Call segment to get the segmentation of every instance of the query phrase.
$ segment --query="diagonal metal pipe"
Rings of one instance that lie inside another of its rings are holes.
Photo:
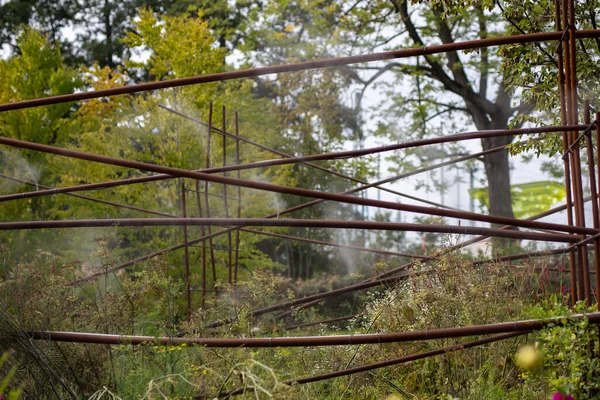
[[[496,37],[444,44],[368,54],[294,63],[203,75],[199,76],[131,85],[115,88],[40,98],[9,103],[0,104],[0,112],[8,111],[83,100],[176,87],[260,76],[290,72],[308,70],[354,64],[438,54],[454,51],[466,50],[494,46],[556,40],[560,40],[562,32],[546,32],[541,33]],[[600,37],[600,30],[579,30],[574,34],[578,38],[585,38]]]
[[[470,212],[441,209],[404,204],[386,201],[367,199],[306,189],[290,187],[268,183],[246,180],[175,168],[87,153],[79,151],[61,148],[14,139],[0,137],[0,144],[37,151],[106,164],[168,174],[174,176],[183,177],[273,192],[352,204],[368,206],[447,217],[500,224],[508,224],[519,227],[554,230],[564,232],[584,234],[596,234],[597,230],[581,226],[577,227],[569,227],[564,225],[523,220],[519,220],[514,218],[486,215]]]

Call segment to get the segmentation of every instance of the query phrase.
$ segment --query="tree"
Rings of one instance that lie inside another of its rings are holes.
[[[528,102],[521,103],[509,88],[508,75],[500,69],[501,58],[491,48],[465,54],[454,52],[402,61],[336,68],[338,79],[345,79],[346,85],[358,94],[352,99],[354,111],[362,111],[362,121],[373,120],[374,114],[381,120],[380,126],[364,125],[359,128],[366,131],[404,140],[436,134],[435,120],[441,117],[454,120],[455,131],[473,126],[480,130],[507,128],[514,119],[513,127],[520,124],[518,116],[532,111],[532,104]],[[345,2],[314,0],[297,2],[275,1],[265,6],[265,11],[275,14],[275,18],[267,14],[258,25],[271,21],[276,21],[258,31],[262,34],[269,29],[276,35],[288,38],[286,47],[263,40],[257,47],[258,52],[269,49],[269,55],[281,49],[281,53],[292,56],[285,61],[308,59],[316,56],[332,56],[363,53],[401,47],[419,47],[434,44],[483,38],[506,33],[506,23],[490,1],[462,3],[440,1],[411,3],[407,0]],[[490,189],[490,214],[513,217],[511,205],[508,152],[503,151],[485,156],[483,160]],[[376,107],[385,111],[378,115],[360,107],[366,90],[377,85],[386,100]],[[482,139],[483,149],[507,145],[513,141],[511,137]],[[438,134],[450,134],[447,123],[446,129]]]
[[[18,52],[18,46],[15,41],[17,33],[22,26],[31,26],[47,35],[52,43],[59,43],[66,62],[73,67],[82,63],[90,65],[97,61],[101,66],[115,67],[129,56],[127,46],[121,41],[125,36],[125,32],[131,29],[133,20],[141,6],[152,7],[155,11],[163,13],[175,2],[171,0],[154,0],[150,1],[130,0],[117,2],[105,0],[86,0],[82,1],[68,0],[49,1],[45,0],[10,0],[0,5],[0,45],[6,44]],[[66,31],[70,31],[71,35],[66,35]],[[74,40],[68,36],[75,36]]]

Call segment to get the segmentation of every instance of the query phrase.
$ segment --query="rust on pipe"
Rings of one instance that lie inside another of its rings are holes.
[[[232,134],[226,131],[223,131],[215,127],[212,127],[213,131],[225,136],[235,139],[236,143],[236,154],[239,153],[239,144],[240,140],[253,146],[283,157],[287,159],[295,158],[288,154],[268,147],[248,139],[240,136],[238,130],[238,125],[236,125],[236,133]],[[438,203],[402,193],[392,189],[379,186],[373,186],[380,190],[396,195],[432,205],[438,207],[450,209],[456,209]],[[367,184],[367,182],[361,179],[346,175],[310,162],[304,161],[305,162],[298,161],[301,163],[339,177],[355,182],[363,184]],[[163,105],[159,104],[158,107],[189,120],[197,124],[204,126],[208,126],[208,124],[200,120],[187,115]],[[237,170],[238,179],[240,179],[240,169]],[[241,164],[238,156],[236,163],[237,165]],[[238,113],[235,112],[236,118],[238,118]],[[238,191],[242,190],[238,186]]]
[[[592,199],[591,204],[592,204],[593,228],[600,229],[600,214],[598,204],[594,156],[594,151],[591,134],[587,134],[585,137],[585,141],[587,153],[589,177],[591,195]],[[600,271],[600,240],[597,238],[594,242],[593,252],[594,250],[594,271],[596,274],[596,302],[598,302],[598,282],[599,278],[597,273]],[[590,113],[589,102],[585,103],[584,117],[586,121],[590,121]],[[597,132],[599,128],[597,122],[595,126]]]
[[[523,135],[528,135],[542,133],[561,132],[572,129],[581,130],[587,129],[587,126],[581,125],[577,126],[553,126],[533,128],[526,128],[470,132],[435,138],[401,143],[364,149],[329,153],[299,157],[290,157],[284,160],[268,160],[262,162],[279,163],[307,163],[306,158],[328,160],[361,156],[396,150],[405,149],[432,144],[438,144],[453,141],[469,140],[498,135],[504,136]],[[54,188],[47,191],[36,191],[0,196],[0,202],[5,201],[80,191],[84,191],[109,188],[118,186],[172,179],[170,174],[163,173],[154,175],[92,184],[88,184],[62,188]],[[263,167],[270,165],[243,164],[239,164],[227,167],[227,171],[237,171],[244,169]],[[210,168],[208,164],[205,169],[195,171],[210,174],[224,172],[224,167]],[[210,131],[217,131],[212,125]],[[368,187],[375,187],[381,184],[376,185],[372,184]],[[11,147],[12,144],[5,143]],[[487,153],[477,153],[482,155]]]
[[[229,229],[227,232],[228,242],[228,260],[227,264],[228,268],[228,281],[231,286],[233,283],[232,256],[232,233]],[[225,218],[229,218],[229,208],[227,198],[227,185],[223,183],[223,198],[224,210]],[[222,153],[223,167],[227,166],[227,144],[226,140],[227,136],[223,134],[222,139]],[[226,133],[226,108],[223,104],[222,109],[222,131]],[[223,174],[223,176],[227,177],[227,173],[226,170]]]
[[[417,259],[428,260],[433,260],[435,257],[399,252],[382,250],[350,245],[318,240],[310,239],[294,236],[250,229],[242,228],[240,230],[256,234],[303,242],[316,244],[335,247],[344,248],[373,253],[387,255]]]
[[[376,53],[286,64],[219,73],[132,85],[122,87],[41,98],[8,103],[0,105],[0,112],[90,99],[176,87],[267,75],[345,65],[411,57],[438,54],[454,51],[466,50],[492,46],[558,40],[561,36],[561,32],[549,32],[497,37],[421,47]],[[600,37],[600,31],[594,30],[578,30],[575,36],[579,38],[585,38]]]
[[[180,249],[183,246],[180,244],[164,249],[127,261],[105,271],[95,273],[70,283],[75,284],[91,280],[97,277],[123,269],[131,265]],[[371,184],[347,190],[339,194],[350,194],[358,192],[374,185],[378,185],[400,179],[422,172],[435,169],[447,163],[441,163],[433,166],[422,168],[378,181]],[[315,200],[295,206],[277,213],[271,214],[263,218],[277,218],[283,215],[291,213],[323,202],[325,200]],[[527,219],[530,220],[535,220],[542,217],[564,209],[564,206],[560,206],[547,211]],[[209,236],[204,236],[191,240],[189,244],[195,244],[208,239]],[[470,241],[471,244],[489,237],[485,235]],[[211,234],[210,237],[221,235],[223,231]],[[488,151],[504,149],[504,146],[488,150]],[[454,246],[448,251],[453,251],[460,247]],[[467,159],[468,156],[457,159],[455,161]],[[511,226],[507,225],[500,229],[507,229]],[[476,156],[484,152],[471,155]],[[227,228],[233,230],[239,228]]]
[[[563,59],[563,45],[564,35],[561,35],[557,51],[558,61],[558,81],[560,101],[560,108],[561,124],[566,125],[569,120],[567,113],[566,81],[566,66]],[[563,159],[564,174],[566,193],[567,221],[569,226],[573,226],[573,205],[571,193],[570,161],[568,157]],[[575,251],[569,252],[570,272],[570,281],[572,292],[571,301],[573,308],[578,300],[577,277],[577,273],[575,263]],[[561,7],[561,0],[555,0],[555,22],[557,31],[562,32]],[[567,155],[567,151],[569,144],[569,136],[568,131],[562,132],[563,142],[563,153]]]
[[[185,285],[186,299],[187,313],[186,311],[187,318],[188,323],[191,318],[191,294],[190,287],[191,289],[190,274],[189,254],[188,237],[188,233],[187,226],[183,226],[184,244],[184,252],[185,274],[186,280]],[[182,214],[183,218],[187,218],[187,211],[185,187],[185,183],[183,177],[181,180],[181,190],[182,210]]]
[[[600,124],[596,124],[596,150],[598,183],[598,187],[600,187]],[[598,299],[600,296],[599,292],[600,290],[600,255],[596,257],[595,265],[596,279],[596,290],[597,302],[599,301]],[[597,208],[600,208],[600,200],[597,194],[596,197]],[[598,118],[600,118],[600,112],[596,112],[596,120],[600,121]],[[600,241],[597,241],[597,246],[600,250]],[[599,217],[594,220],[597,221]]]
[[[573,0],[570,0],[565,8],[568,12],[568,24],[565,19],[565,27],[569,26],[569,39],[568,43],[570,62],[569,61],[570,72],[568,75],[570,82],[570,104],[570,114],[572,123],[577,124],[579,119],[578,110],[578,86],[577,71],[576,42],[575,5]],[[583,205],[583,188],[579,142],[575,142],[577,137],[577,132],[571,131],[573,146],[574,144],[572,161],[573,165],[572,172],[574,175],[572,180],[574,187],[574,198],[576,206],[576,222],[577,226],[585,226],[585,211]],[[587,243],[578,248],[579,267],[579,271],[583,279],[583,293],[580,288],[580,294],[585,301],[587,306],[591,306],[591,290],[589,270],[589,264],[587,248]]]
[[[223,183],[261,190],[333,201],[361,205],[454,218],[472,220],[500,224],[509,224],[514,226],[538,229],[544,229],[584,234],[594,234],[598,232],[592,228],[578,227],[570,227],[559,224],[537,222],[504,217],[486,215],[470,212],[441,209],[404,204],[386,201],[368,199],[299,188],[290,187],[262,182],[244,180],[199,172],[121,159],[34,143],[19,140],[0,137],[0,144],[22,148],[107,164],[169,174],[169,175],[194,179],[199,179],[212,182]]]
[[[35,340],[57,341],[79,343],[89,343],[119,345],[123,344],[136,345],[171,345],[178,344],[199,345],[210,347],[233,348],[240,347],[251,348],[325,346],[393,343],[428,340],[514,332],[523,332],[539,330],[551,325],[558,325],[571,321],[587,319],[591,325],[600,323],[600,312],[557,317],[541,320],[524,320],[471,326],[388,333],[339,335],[325,336],[276,337],[256,338],[188,338],[140,336],[71,332],[49,331],[36,331],[23,332]]]
[[[201,239],[202,245],[202,269],[201,273],[202,279],[202,307],[204,307],[206,299],[206,265],[207,261],[206,252],[206,239]],[[195,182],[196,188],[196,200],[198,211],[199,218],[203,218],[202,203],[200,196],[200,181],[196,180]],[[202,238],[204,238],[206,235],[205,227],[202,225],[201,230]],[[201,240],[194,242],[196,243]]]
[[[240,153],[240,139],[241,137],[239,133],[239,118],[237,110],[235,113],[235,128],[236,160],[236,164],[241,164]],[[238,277],[239,258],[240,238],[240,231],[239,228],[236,232],[236,237],[235,241],[236,245],[235,261],[234,274],[234,281],[237,285]],[[237,188],[237,218],[241,218],[242,200],[242,195],[241,188],[239,185]],[[241,173],[238,169],[237,174],[237,179],[241,179]]]
[[[557,242],[577,242],[576,238],[571,235],[555,233],[543,233],[468,226],[387,222],[339,220],[295,219],[235,218],[126,218],[124,219],[96,219],[0,222],[0,231],[15,230],[73,228],[133,226],[140,227],[163,226],[222,226],[226,227],[237,226],[257,226],[310,227],[340,229],[364,229],[421,232],[450,233],[468,235],[479,234],[486,234],[496,237]]]
[[[210,166],[211,144],[212,121],[213,115],[213,106],[212,101],[209,105],[209,118],[207,134],[206,157],[206,165],[207,170]],[[211,225],[207,226],[209,244],[210,248],[210,257],[212,269],[213,289],[216,282],[216,267],[215,260],[213,239]],[[205,179],[204,184],[205,201],[206,217],[210,218],[209,191],[209,181]]]
[[[516,332],[495,335],[485,338],[444,347],[433,350],[375,363],[363,365],[333,372],[302,378],[287,380],[280,383],[287,385],[294,385],[310,383],[326,380],[348,375],[370,371],[376,369],[402,364],[418,360],[432,357],[479,346],[531,333],[531,331]],[[218,398],[227,398],[231,396],[254,391],[254,387],[247,387],[219,393]],[[194,397],[197,398],[205,398],[203,397]]]
[[[157,215],[167,217],[175,217],[174,215],[167,213],[144,209],[142,208],[128,205],[105,200],[83,195],[72,193],[67,192],[63,194],[78,198],[95,202],[112,206],[120,208],[129,209],[135,211]],[[44,185],[36,183],[23,180],[3,174],[0,174],[2,178],[16,182],[21,183],[38,188],[48,189],[51,191],[57,190]],[[3,201],[0,195],[0,202]],[[36,193],[41,191],[36,191]]]

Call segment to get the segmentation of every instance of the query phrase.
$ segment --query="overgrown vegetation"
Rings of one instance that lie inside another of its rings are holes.
[[[5,367],[16,370],[12,385],[20,387],[28,398],[69,398],[188,398],[194,396],[212,398],[221,392],[243,387],[248,391],[242,398],[264,397],[287,398],[381,398],[389,394],[409,398],[433,398],[546,399],[557,391],[574,395],[578,399],[593,399],[599,388],[595,376],[599,362],[589,354],[597,344],[597,331],[583,320],[514,339],[361,374],[305,385],[286,385],[286,380],[422,352],[451,344],[454,339],[379,345],[260,349],[216,349],[182,345],[162,346],[111,346],[29,341],[22,331],[41,329],[161,336],[186,332],[186,336],[219,337],[246,337],[268,335],[338,334],[346,331],[343,325],[333,323],[286,331],[284,326],[290,322],[266,317],[256,319],[248,316],[248,311],[292,298],[299,293],[274,274],[257,270],[249,280],[212,298],[204,310],[196,310],[190,323],[182,322],[178,305],[183,283],[170,277],[171,268],[163,257],[146,264],[144,270],[129,276],[114,276],[79,287],[64,285],[71,280],[73,265],[50,253],[41,252],[30,262],[13,261],[4,250],[0,289],[0,303],[2,307],[2,350],[14,353]],[[425,271],[395,285],[370,291],[358,297],[349,308],[358,315],[346,325],[349,331],[360,333],[389,332],[469,325],[529,318],[543,318],[586,311],[581,305],[573,312],[567,307],[563,296],[542,292],[535,261],[513,266],[494,262],[478,267],[459,256],[446,256],[438,261],[415,267],[415,271]],[[543,355],[543,368],[526,372],[515,365],[515,355],[519,345],[537,343]],[[295,320],[321,320],[336,312],[325,306],[295,314]],[[233,324],[210,329],[207,323],[235,315]]]
[[[449,238],[429,233],[418,243],[403,232],[362,232],[270,227],[269,232],[438,257],[434,261],[418,262],[409,257],[342,250],[244,232],[240,234],[238,285],[230,285],[226,234],[213,238],[215,267],[202,282],[201,258],[214,262],[206,240],[191,246],[191,319],[187,320],[183,252],[174,251],[123,267],[121,263],[183,242],[181,228],[123,228],[102,229],[0,231],[0,399],[116,399],[213,398],[241,388],[240,398],[323,399],[547,399],[557,392],[580,399],[596,399],[600,394],[598,329],[583,319],[508,340],[358,374],[300,386],[289,380],[422,352],[470,340],[465,339],[354,346],[259,349],[216,349],[197,346],[105,346],[30,340],[27,330],[57,330],[150,336],[245,337],[390,332],[472,325],[589,312],[582,303],[570,308],[563,260],[546,256],[514,264],[491,261],[473,266],[471,253],[447,252]],[[239,130],[243,136],[276,152],[241,143],[240,164],[288,155],[315,154],[365,146],[368,139],[385,143],[449,134],[472,128],[493,129],[536,123],[557,123],[557,71],[553,57],[555,43],[550,42],[374,63],[193,86],[0,113],[0,136],[190,170],[236,163],[235,142],[210,133],[205,125],[167,111],[167,107],[219,128],[227,106],[226,132],[235,132],[234,111],[240,111]],[[224,1],[154,0],[141,9],[138,2],[10,1],[0,4],[0,38],[4,51],[0,64],[0,104],[94,89],[114,88],[141,81],[166,80],[252,67],[521,33],[553,30],[553,1],[498,1],[312,0]],[[166,217],[183,215],[183,193],[187,193],[187,217],[236,215],[239,199],[241,217],[264,218],[303,203],[307,199],[174,179],[85,193],[97,200],[115,202],[126,207],[61,195],[2,201],[1,221],[146,217],[145,208]],[[142,177],[144,172],[25,151],[0,149],[0,194]],[[557,182],[511,186],[507,150],[465,164],[473,180],[478,170],[486,188],[472,191],[493,215],[526,217],[562,199],[564,190]],[[381,174],[374,158],[319,161],[321,167],[336,170],[337,176],[301,163],[243,171],[240,178],[338,193]],[[343,287],[407,263],[410,276],[395,283],[337,297],[305,309],[300,307],[254,318],[252,311],[307,295]],[[398,221],[406,216],[323,202],[294,213],[293,218]],[[405,172],[465,152],[460,145],[448,144],[391,155],[391,173]],[[596,106],[599,41],[582,38],[578,55],[581,96]],[[513,153],[529,150],[552,157],[561,149],[554,133],[512,148]],[[578,28],[595,28],[597,0],[577,4]],[[417,184],[445,192],[449,185],[442,175],[430,174],[430,181]],[[522,250],[519,243],[494,242],[494,255]],[[510,145],[513,137],[482,140],[483,148]],[[531,363],[516,362],[521,345],[537,358]],[[440,218],[414,217],[418,223],[444,224]],[[190,239],[205,235],[205,228],[189,227]],[[555,175],[563,172],[551,158],[546,167]],[[64,38],[64,27],[74,28],[76,40]],[[345,320],[318,324],[313,322],[339,317]],[[211,329],[211,321],[233,321]],[[377,97],[368,107],[368,92]],[[78,282],[93,273],[97,279]]]

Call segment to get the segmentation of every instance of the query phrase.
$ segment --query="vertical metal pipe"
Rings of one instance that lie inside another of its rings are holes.
[[[563,51],[566,52],[565,45],[565,41],[559,42],[558,61],[558,72],[560,102],[561,124],[564,125],[568,124],[566,86],[565,78],[567,73],[568,63],[563,61]],[[565,157],[563,160],[565,183],[566,192],[567,220],[569,226],[573,226],[573,206],[571,188],[570,156],[567,152],[570,143],[569,139],[570,137],[567,132],[563,132],[563,153]],[[578,300],[577,274],[575,254],[575,250],[569,251],[570,273],[571,297],[572,307]],[[566,20],[564,8],[561,11],[561,4],[560,0],[555,0],[555,21],[557,31],[563,31],[562,25],[561,16]],[[566,1],[563,0],[563,6]]]
[[[240,230],[236,230],[236,244],[234,276],[234,282],[237,283],[238,277],[239,256],[240,238]],[[241,190],[241,186],[237,186],[237,193],[238,204],[237,213],[237,218],[241,218],[242,197]],[[238,138],[236,141],[236,164],[240,165],[240,142]],[[235,115],[235,133],[236,137],[239,137],[239,122],[238,113],[236,110]],[[241,172],[239,169],[237,172],[237,179],[241,179]]]
[[[596,178],[594,160],[594,153],[591,133],[585,135],[585,139],[587,152],[588,164],[590,184],[593,221],[593,227],[596,229],[600,228],[599,214],[597,193]],[[594,271],[597,273],[600,269],[600,238],[594,239]],[[590,111],[589,104],[586,100],[584,116],[586,123],[590,124]],[[598,288],[600,288],[598,284],[599,277],[596,273],[595,283],[596,303],[598,300]],[[596,132],[598,132],[598,124],[595,120]]]
[[[600,187],[600,112],[595,113],[596,125],[596,152],[598,172],[598,187]],[[600,296],[599,291],[600,293],[600,253],[595,264],[596,280],[596,291],[597,301]],[[597,208],[600,208],[600,200],[596,192],[596,200]],[[599,248],[599,254],[600,252],[600,241],[599,239],[597,245]],[[600,216],[594,217],[596,223],[600,217]],[[593,156],[592,158],[592,164],[593,162]],[[594,201],[593,198],[592,196],[592,201]]]
[[[188,323],[191,318],[191,296],[190,273],[189,255],[188,236],[188,231],[187,226],[183,226],[184,244],[184,254],[185,272],[186,282],[185,286],[186,288],[187,318]],[[183,218],[187,218],[186,192],[184,179],[182,177],[181,182],[181,186],[182,214]]]
[[[230,230],[227,232],[228,242],[228,281],[231,286],[232,284],[232,234]],[[229,218],[229,213],[227,189],[227,185],[223,183],[223,196],[224,210],[225,218]],[[223,166],[227,166],[227,149],[226,136],[225,133],[222,137],[222,152]],[[227,132],[226,127],[226,108],[224,104],[222,107],[222,132]],[[223,173],[226,178],[227,174],[226,171]]]
[[[206,168],[210,168],[210,158],[211,144],[212,126],[213,110],[213,106],[212,101],[209,105],[209,113],[208,122],[207,139],[206,162]],[[214,254],[213,241],[211,236],[209,240],[210,253],[212,268],[213,288],[217,280],[216,273],[215,258]],[[209,189],[209,182],[205,180],[204,189],[205,195],[206,213],[206,217],[210,219],[210,212],[209,197],[208,193]],[[207,226],[208,234],[211,235],[213,229],[209,226]]]
[[[567,119],[567,123],[573,120],[573,113],[572,100],[573,84],[571,68],[571,45],[570,35],[565,35],[565,42],[562,47],[564,52],[565,84]],[[576,200],[577,195],[576,184],[576,171],[574,170],[573,155],[573,151],[568,151],[566,155],[569,161],[571,175],[569,185],[567,190],[571,192],[573,209],[575,217],[575,224],[579,226],[579,219],[578,204]],[[582,270],[582,260],[580,252],[578,248],[577,253],[577,263],[572,264],[572,269],[577,272],[577,300],[584,300],[584,292]],[[568,14],[569,6],[568,0],[562,0],[562,14],[563,28],[570,30]],[[567,132],[567,149],[571,149],[571,145],[575,139],[572,131]]]
[[[202,240],[202,301],[202,306],[204,307],[206,296],[206,240]],[[196,200],[199,214],[199,218],[203,218],[202,203],[200,196],[200,183],[197,179],[195,188],[196,190]],[[201,226],[202,237],[206,236],[205,226]]]
[[[578,87],[577,79],[576,42],[575,32],[576,28],[575,23],[575,5],[574,0],[569,0],[568,4],[568,8],[570,72],[571,90],[570,92],[571,120],[574,124],[578,123],[578,101],[577,97]],[[585,227],[585,214],[583,202],[583,188],[580,153],[580,145],[577,141],[574,145],[571,151],[572,155],[572,167],[574,191],[574,197],[576,209],[576,222],[578,226]],[[583,278],[583,295],[582,299],[585,299],[587,305],[591,306],[591,290],[589,268],[589,263],[587,249],[587,244],[583,244],[578,249],[578,257],[581,262],[580,264],[579,271]],[[578,136],[577,131],[572,132],[573,141],[577,140]]]

